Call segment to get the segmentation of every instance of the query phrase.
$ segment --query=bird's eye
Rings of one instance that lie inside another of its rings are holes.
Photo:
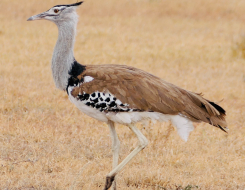
[[[60,11],[58,9],[54,9],[54,13],[58,13]]]

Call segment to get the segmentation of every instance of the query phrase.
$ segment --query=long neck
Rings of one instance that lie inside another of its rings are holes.
[[[58,27],[59,31],[58,39],[56,45],[54,49],[52,60],[52,70],[53,78],[55,82],[55,84],[58,89],[65,90],[67,86],[69,75],[68,73],[71,68],[74,61],[74,55],[73,51],[75,39],[77,22],[75,21],[69,21],[71,22],[67,22],[55,23]]]

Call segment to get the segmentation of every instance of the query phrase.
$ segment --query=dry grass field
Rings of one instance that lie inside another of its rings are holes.
[[[123,190],[171,190],[180,189],[191,190],[196,189],[219,190],[245,189],[245,13],[245,1],[240,0],[98,0],[88,0],[78,9],[79,19],[75,50],[76,59],[83,64],[125,64],[140,68],[188,90],[204,93],[205,97],[219,103],[227,112],[227,121],[230,130],[228,134],[205,123],[195,124],[196,129],[191,133],[188,142],[184,143],[177,134],[176,130],[168,123],[146,123],[137,125],[149,140],[149,144],[118,176],[118,189]],[[0,0],[0,147],[0,190],[74,190],[78,189],[91,190],[103,190],[106,174],[110,171],[112,163],[111,143],[108,126],[81,113],[68,99],[66,93],[55,89],[51,74],[50,64],[53,50],[57,37],[57,27],[52,23],[47,21],[25,22],[31,16],[44,11],[57,4],[64,4],[76,2],[69,0]],[[117,129],[121,143],[120,161],[136,146],[137,139],[127,127],[118,125]]]

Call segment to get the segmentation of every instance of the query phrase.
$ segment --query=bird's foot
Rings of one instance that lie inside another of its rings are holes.
[[[110,176],[112,177],[107,176],[106,178],[106,182],[104,190],[107,190],[111,187],[113,180],[114,182],[115,176]]]

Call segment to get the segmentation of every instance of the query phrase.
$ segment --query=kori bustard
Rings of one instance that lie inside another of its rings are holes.
[[[109,189],[113,183],[112,189],[116,190],[116,182],[115,177],[120,170],[137,154],[148,145],[146,137],[133,125],[137,122],[147,119],[166,121],[170,120],[177,129],[179,136],[186,141],[190,133],[194,128],[191,122],[206,122],[225,131],[227,125],[225,119],[225,110],[213,102],[203,98],[201,94],[194,93],[183,89],[165,81],[151,74],[136,68],[124,65],[82,65],[78,63],[74,57],[73,49],[75,40],[76,30],[78,19],[76,8],[83,3],[78,1],[77,3],[65,5],[57,5],[46,11],[40,14],[30,17],[28,21],[44,19],[54,22],[58,27],[59,33],[57,42],[54,49],[52,60],[52,72],[54,81],[57,88],[66,91],[71,102],[75,104],[82,112],[100,121],[106,122],[109,127],[112,140],[113,162],[113,169],[106,177],[105,190]],[[115,123],[119,123],[128,126],[137,137],[139,142],[138,146],[119,164],[118,163],[120,144],[115,128]]]

